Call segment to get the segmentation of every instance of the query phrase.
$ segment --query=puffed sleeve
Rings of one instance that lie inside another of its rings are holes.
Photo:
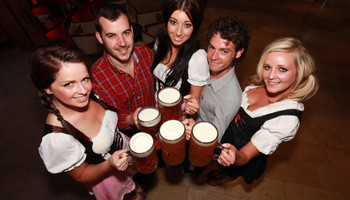
[[[300,124],[299,120],[296,116],[288,115],[284,115],[269,120],[264,123],[260,130],[255,133],[251,139],[252,142],[257,149],[262,153],[266,155],[271,155],[277,148],[280,143],[284,141],[288,141],[293,139],[298,129]]]
[[[71,171],[75,167],[80,166],[85,160],[86,156],[85,151],[85,147],[78,141],[70,135],[63,133],[49,133],[43,137],[39,149],[39,153],[46,167],[49,172],[55,174],[57,173]]]
[[[191,58],[189,62],[188,75],[188,81],[191,85],[198,86],[204,86],[209,78],[210,77],[209,66],[207,59],[207,54],[204,49],[200,49],[194,53]]]

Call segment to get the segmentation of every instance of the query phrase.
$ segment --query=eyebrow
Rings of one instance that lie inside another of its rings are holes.
[[[131,28],[129,28],[125,30],[124,29],[123,33],[129,31],[131,31]]]
[[[288,67],[287,65],[279,64],[278,63],[277,67],[282,67],[287,68],[285,67],[289,68]],[[267,65],[271,66],[269,63],[265,62],[264,61],[263,65]]]
[[[179,21],[175,18],[171,17],[170,18],[176,21]]]
[[[173,17],[169,17],[172,19],[176,21],[179,21],[175,18]],[[186,22],[193,23],[191,22],[193,21],[189,20],[184,21]]]
[[[65,80],[58,82],[61,83],[66,83],[75,82],[77,81],[73,79],[71,80]],[[83,78],[81,79],[90,78],[90,74],[85,75],[87,76],[81,77]]]
[[[231,51],[230,48],[218,48],[218,50],[220,50],[223,51],[221,50]],[[216,50],[217,48],[210,43],[209,44],[209,45],[215,48]]]
[[[219,50],[223,50],[230,51],[232,50],[228,48],[219,48]]]
[[[104,34],[107,36],[108,35],[118,35],[116,33],[112,32],[108,32]],[[121,32],[124,33],[132,30],[131,29],[131,28],[128,28],[123,31]]]
[[[65,81],[61,81],[58,83],[62,84],[65,84],[75,82],[74,80],[66,80]]]

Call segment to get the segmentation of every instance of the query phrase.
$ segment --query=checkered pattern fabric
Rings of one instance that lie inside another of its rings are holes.
[[[96,61],[91,70],[91,81],[92,79],[94,93],[100,97],[100,100],[116,108],[118,112],[118,127],[122,130],[130,129],[125,120],[126,116],[135,111],[138,107],[155,106],[154,87],[154,77],[151,70],[151,66],[154,60],[154,53],[149,47],[135,45],[134,52],[134,78],[130,75],[112,65],[105,51],[104,54],[100,59]]]

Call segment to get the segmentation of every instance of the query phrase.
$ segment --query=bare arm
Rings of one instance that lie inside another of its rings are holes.
[[[84,161],[80,166],[73,169],[72,171],[68,172],[68,173],[75,181],[84,183],[91,182],[99,180],[108,174],[113,168],[117,169],[121,171],[125,171],[127,169],[128,165],[128,158],[124,157],[125,158],[120,158],[119,155],[127,151],[126,149],[124,150],[120,150],[113,153],[111,157],[107,160],[101,163],[97,164],[88,164],[88,163]]]
[[[201,86],[197,86],[191,85],[190,93],[193,98],[197,99],[198,103],[199,102],[202,90],[203,87]]]
[[[222,151],[219,157],[218,162],[220,164],[226,167],[233,165],[238,166],[242,166],[246,164],[252,159],[261,153],[258,150],[251,141],[250,141],[238,151],[234,146],[228,143],[224,144],[225,148],[229,151]]]

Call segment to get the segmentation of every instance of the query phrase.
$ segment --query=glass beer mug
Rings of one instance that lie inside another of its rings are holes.
[[[137,119],[140,126],[141,131],[147,133],[148,133],[153,137],[156,144],[156,148],[157,150],[160,149],[159,142],[157,134],[158,134],[161,121],[161,115],[158,109],[159,108],[149,106],[147,107],[145,107],[140,110],[137,116]]]
[[[213,159],[214,151],[217,148],[218,144],[217,140],[218,138],[218,133],[217,129],[211,122],[201,122],[197,123],[193,126],[192,133],[189,144],[189,158],[193,165],[194,165],[198,167],[203,167],[209,165],[212,159]]]
[[[153,138],[150,134],[142,132],[140,132],[131,137],[129,147],[130,145],[130,152],[132,156],[137,169],[140,173],[147,174],[154,172],[156,170],[158,163],[158,158],[156,154],[155,148],[155,144]]]
[[[162,123],[163,123],[171,119],[173,119],[180,120],[181,116],[181,109],[182,99],[180,91],[177,88],[173,87],[165,87],[159,91],[157,96],[158,102],[158,107],[161,113],[162,117]]]
[[[162,150],[162,157],[165,163],[169,165],[178,165],[182,163],[184,161],[186,153],[186,145],[185,128],[183,124],[178,120],[169,120],[167,121],[161,125],[160,129],[159,134],[160,145]]]

